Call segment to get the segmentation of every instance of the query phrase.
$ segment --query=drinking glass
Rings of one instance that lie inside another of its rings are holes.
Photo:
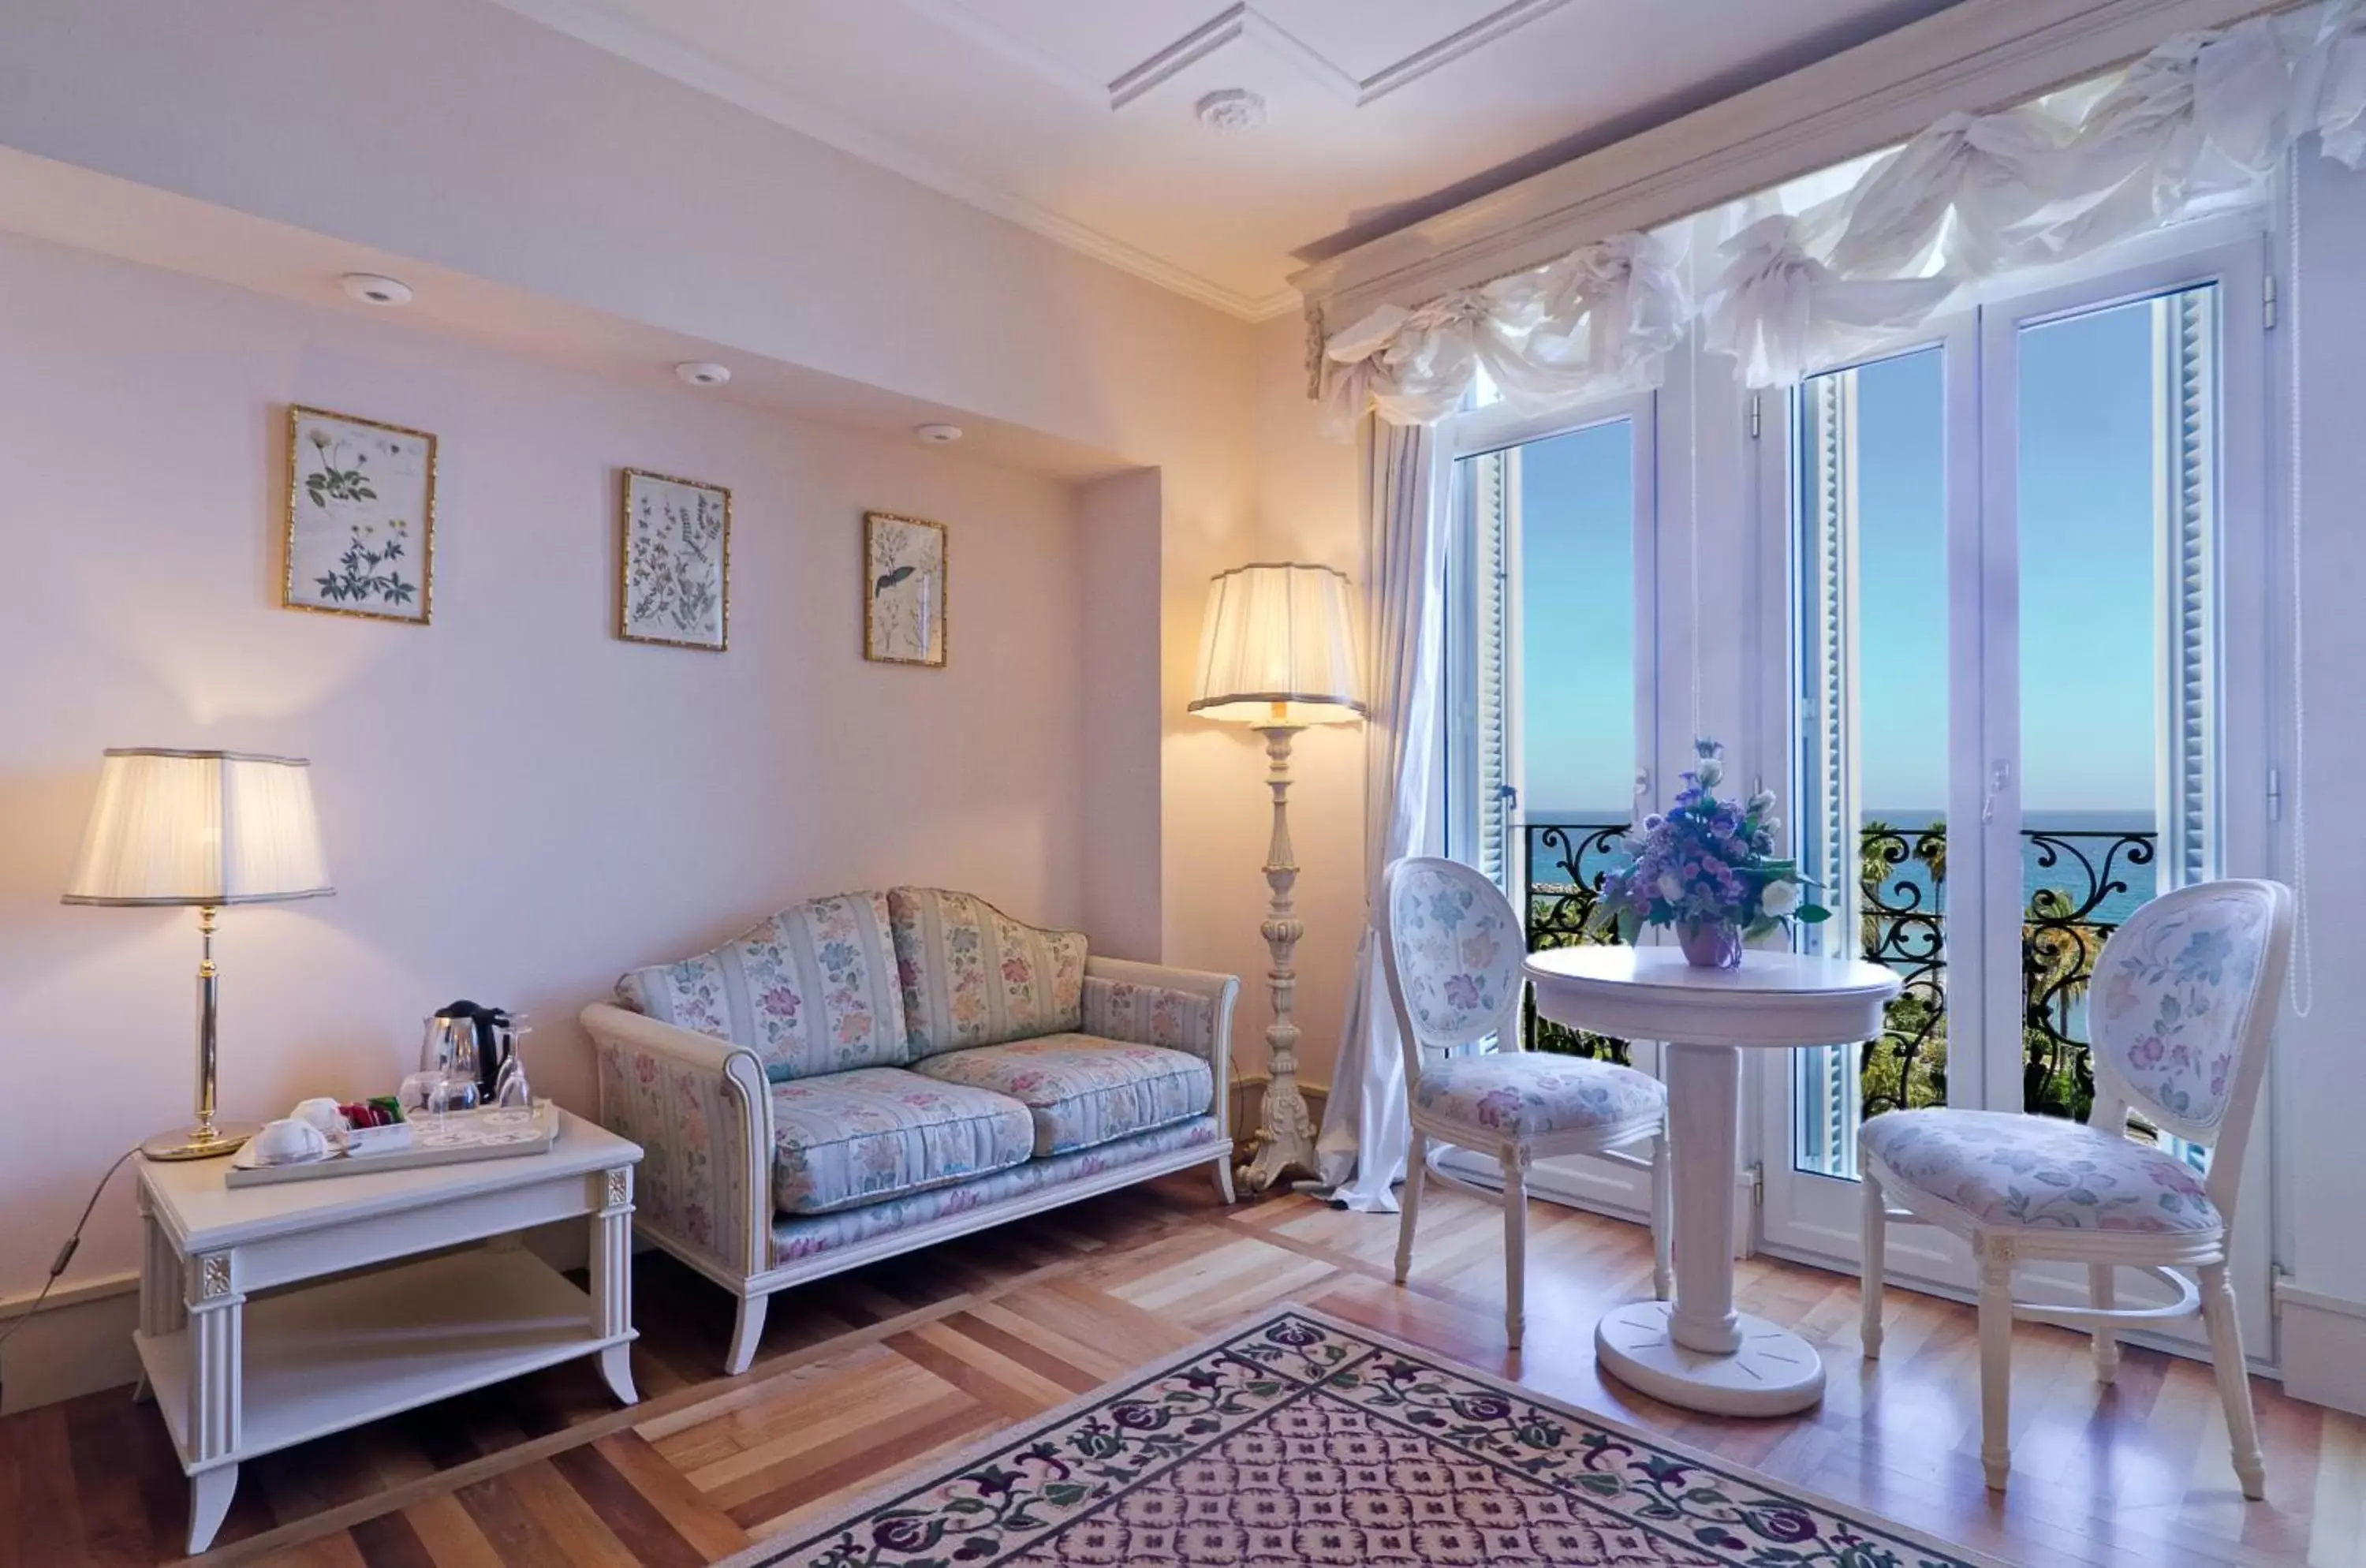
[[[522,1036],[532,1032],[527,1028],[513,1026],[497,1031],[497,1041],[503,1054],[497,1079],[490,1120],[511,1126],[532,1122],[535,1114],[532,1092],[519,1051]]]
[[[466,1118],[477,1111],[480,1098],[480,1087],[473,1077],[463,1077],[454,1074],[439,1077],[429,1090],[427,1107],[434,1142],[451,1142],[459,1131],[455,1118]]]
[[[432,1097],[436,1088],[448,1076],[442,1068],[429,1068],[405,1076],[398,1090],[398,1102],[406,1120],[417,1120],[430,1112]]]

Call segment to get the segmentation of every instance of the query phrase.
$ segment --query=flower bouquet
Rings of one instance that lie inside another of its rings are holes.
[[[1615,927],[1621,940],[1631,942],[1644,925],[1673,925],[1688,963],[1698,967],[1738,968],[1744,940],[1774,931],[1793,919],[1812,924],[1830,919],[1828,910],[1807,900],[1807,883],[1792,860],[1774,857],[1774,795],[1763,790],[1743,802],[1718,799],[1713,792],[1723,777],[1722,746],[1712,739],[1696,740],[1696,765],[1683,774],[1684,785],[1668,814],[1646,817],[1639,832],[1630,832],[1605,877],[1587,930],[1597,934]]]

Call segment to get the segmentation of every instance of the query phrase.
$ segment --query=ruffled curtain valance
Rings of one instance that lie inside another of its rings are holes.
[[[1781,387],[1928,319],[1965,286],[2015,268],[2063,262],[2224,204],[2256,199],[2266,176],[2296,140],[2315,133],[2324,154],[2354,170],[2366,164],[2366,0],[2328,0],[2213,32],[2180,34],[2112,74],[1996,114],[1952,114],[1901,146],[1869,161],[1844,191],[1797,212],[1781,211],[1781,192],[1736,203],[1716,286],[1697,303],[1687,297],[1677,231],[1615,235],[1546,265],[1412,309],[1385,305],[1324,342],[1323,385],[1334,425],[1345,428],[1369,409],[1391,423],[1432,423],[1458,408],[1482,368],[1515,407],[1542,407],[1658,382],[1663,360],[1698,313],[1705,347],[1738,357],[1748,387]]]
[[[1679,246],[1652,235],[1628,233],[1609,237],[1537,268],[1447,295],[1415,310],[1384,305],[1324,344],[1324,386],[1335,427],[1344,433],[1369,407],[1393,424],[1428,423],[1443,418],[1459,407],[1480,368],[1515,403],[1549,404],[1623,384],[1657,385],[1662,356],[1682,339],[1690,312]]]

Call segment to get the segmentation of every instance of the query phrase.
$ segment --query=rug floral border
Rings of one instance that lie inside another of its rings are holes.
[[[1229,1330],[1119,1383],[1112,1383],[845,1506],[827,1525],[806,1525],[729,1560],[728,1568],[989,1568],[1093,1516],[1118,1498],[1288,1405],[1319,1392],[1398,1427],[1562,1495],[1573,1502],[1729,1568],[1995,1568],[1990,1560],[1721,1463],[1298,1304],[1285,1303],[1252,1325]]]

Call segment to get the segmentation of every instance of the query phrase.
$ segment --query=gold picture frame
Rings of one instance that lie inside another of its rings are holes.
[[[640,468],[625,468],[621,472],[616,589],[616,635],[621,640],[715,652],[728,651],[732,493],[725,487]]]
[[[866,660],[941,668],[947,663],[949,534],[944,525],[889,513],[867,512],[864,515],[863,585],[863,653]]]
[[[438,439],[433,433],[302,405],[289,405],[287,421],[287,491],[282,545],[283,608],[422,626],[432,622]],[[405,575],[412,559],[417,561],[417,581]]]

